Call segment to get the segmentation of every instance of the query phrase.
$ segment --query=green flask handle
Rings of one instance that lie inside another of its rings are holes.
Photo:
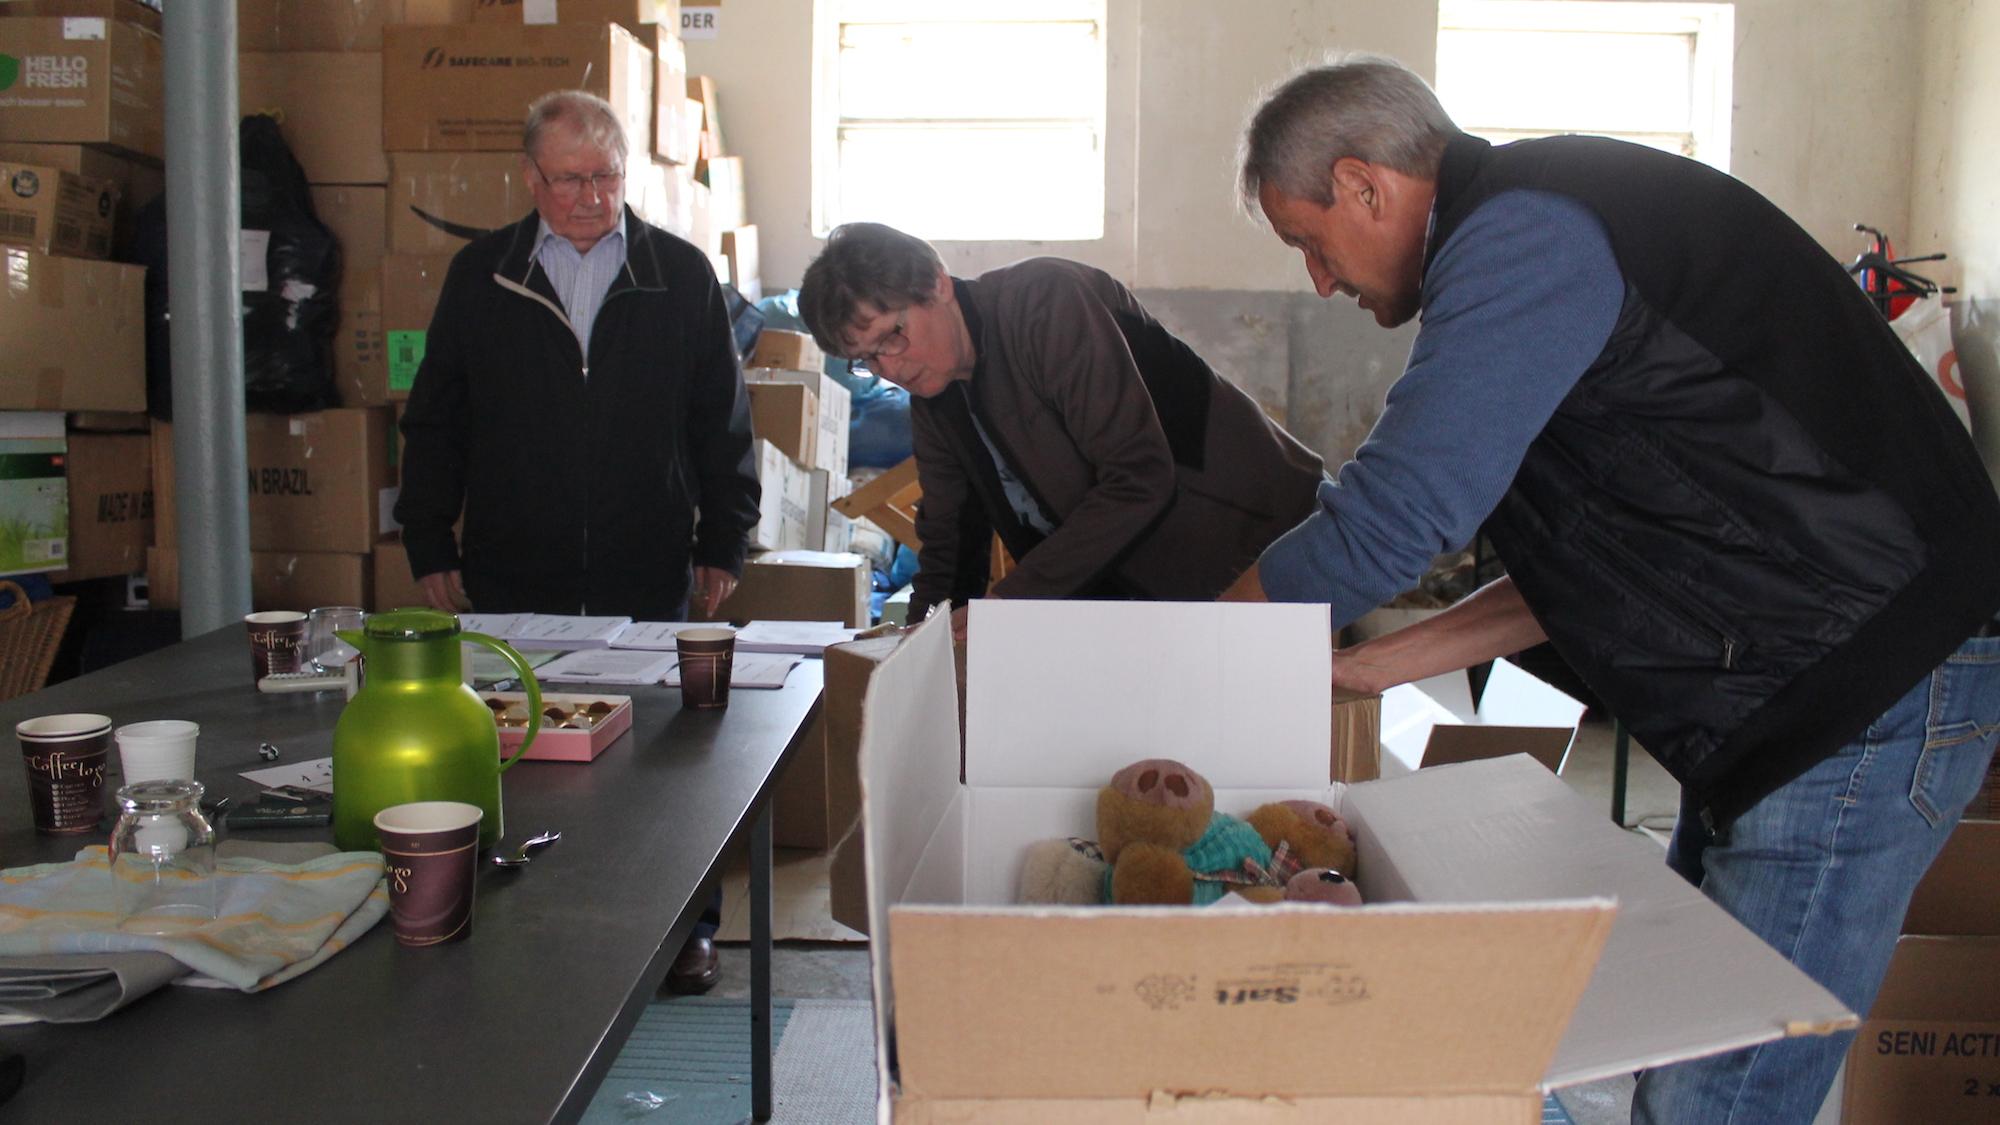
[[[488,635],[468,631],[459,633],[458,641],[482,645],[502,657],[514,670],[528,697],[528,712],[529,724],[524,738],[513,754],[502,761],[499,768],[503,772],[518,760],[535,739],[542,723],[542,698],[538,683],[531,668],[516,650]]]

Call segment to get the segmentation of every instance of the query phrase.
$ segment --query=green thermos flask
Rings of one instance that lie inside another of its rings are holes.
[[[333,818],[336,844],[344,850],[374,850],[379,846],[373,817],[385,807],[414,801],[448,800],[474,804],[484,810],[479,839],[481,848],[492,847],[504,833],[500,774],[518,759],[538,734],[542,710],[537,680],[518,652],[492,637],[463,631],[455,614],[411,607],[369,616],[360,632],[340,631],[339,636],[362,653],[365,683],[340,714],[332,740]],[[519,749],[502,762],[494,714],[462,680],[460,643],[469,641],[491,648],[512,665],[529,698],[529,725]]]

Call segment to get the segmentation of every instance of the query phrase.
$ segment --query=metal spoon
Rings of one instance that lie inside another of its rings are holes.
[[[495,854],[491,861],[497,866],[510,869],[526,866],[530,861],[530,851],[558,842],[562,836],[559,830],[547,830],[526,840],[510,855]]]

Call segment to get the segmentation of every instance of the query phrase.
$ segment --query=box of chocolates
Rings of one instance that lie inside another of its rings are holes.
[[[522,757],[527,759],[590,762],[632,726],[632,702],[629,696],[543,693],[542,698],[542,722],[539,733]],[[481,692],[481,698],[494,713],[502,758],[512,755],[525,736],[529,721],[527,695],[517,692]]]

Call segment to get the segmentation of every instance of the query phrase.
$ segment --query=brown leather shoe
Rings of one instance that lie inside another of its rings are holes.
[[[693,936],[688,939],[673,964],[666,979],[667,990],[675,994],[694,995],[706,993],[716,985],[720,977],[717,952],[711,939],[703,936]]]

